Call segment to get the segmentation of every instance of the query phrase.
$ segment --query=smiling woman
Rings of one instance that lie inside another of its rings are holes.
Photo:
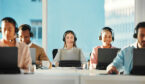
[[[55,59],[54,60],[55,65],[58,66],[60,61],[65,60],[72,60],[81,61],[82,63],[82,64],[86,62],[84,55],[81,49],[77,48],[76,44],[77,38],[74,32],[70,30],[68,30],[64,33],[63,38],[64,44],[64,48],[58,50],[58,54],[57,52]]]

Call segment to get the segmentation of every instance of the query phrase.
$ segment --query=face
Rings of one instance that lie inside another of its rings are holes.
[[[138,35],[137,36],[138,42],[141,48],[145,48],[145,28],[139,28],[138,31]]]
[[[15,28],[14,24],[4,21],[3,20],[1,25],[2,29],[2,38],[7,41],[12,40],[14,40],[15,36]]]
[[[29,30],[25,30],[25,31],[20,30],[19,33],[19,38],[20,42],[26,42],[24,43],[29,44],[30,42],[30,34]]]
[[[66,46],[73,46],[74,42],[74,35],[70,33],[69,33],[65,36]]]
[[[102,42],[104,46],[105,46],[109,45],[109,47],[112,41],[112,36],[111,32],[105,30],[101,32],[103,33],[101,34],[102,38]]]

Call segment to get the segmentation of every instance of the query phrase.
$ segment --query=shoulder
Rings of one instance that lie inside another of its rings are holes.
[[[29,47],[31,48],[42,49],[43,49],[43,48],[36,44],[32,43],[33,44]]]
[[[82,50],[81,48],[74,47],[73,50],[83,51]]]
[[[116,48],[118,47],[112,46],[110,47],[112,48]]]
[[[126,52],[131,51],[134,47],[134,45],[133,44],[129,44],[131,45],[126,46],[120,50],[123,52]]]
[[[95,51],[99,49],[97,48],[101,48],[101,46],[97,46],[93,48],[94,51],[95,49]]]
[[[57,50],[59,51],[64,51],[65,49],[64,48],[60,48],[60,49]]]
[[[29,48],[28,45],[23,42],[16,42],[16,46],[20,48]]]

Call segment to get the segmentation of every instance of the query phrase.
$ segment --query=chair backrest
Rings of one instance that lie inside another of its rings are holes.
[[[58,51],[58,49],[53,49],[52,53],[53,57],[53,59],[54,59]]]

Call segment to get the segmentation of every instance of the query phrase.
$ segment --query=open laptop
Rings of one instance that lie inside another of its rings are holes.
[[[30,48],[31,57],[32,61],[32,64],[36,64],[36,48]]]
[[[113,60],[116,56],[117,54],[120,50],[120,48],[99,48],[98,51],[98,63],[96,67],[96,69],[105,70],[106,70],[106,68]]]
[[[11,74],[20,73],[20,69],[18,67],[18,51],[17,47],[0,47],[0,74]]]
[[[134,48],[133,51],[133,69],[131,70],[131,74],[136,75],[145,75],[145,48]]]
[[[81,62],[77,60],[63,60],[59,61],[59,67],[81,67]]]

